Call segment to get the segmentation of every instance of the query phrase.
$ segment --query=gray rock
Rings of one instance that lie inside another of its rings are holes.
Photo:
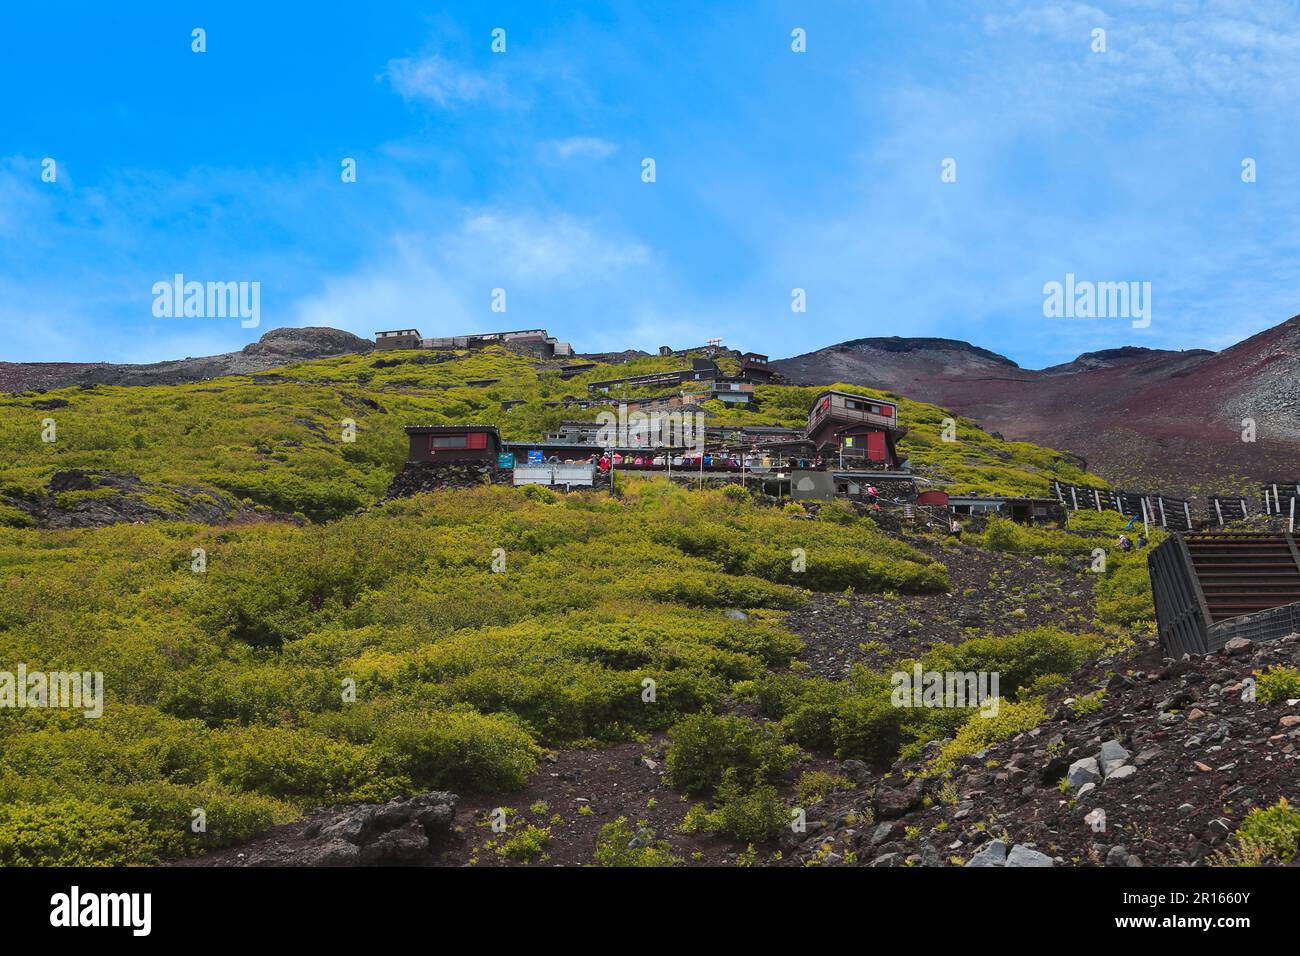
[[[1086,783],[1098,783],[1101,779],[1098,763],[1095,758],[1087,757],[1074,762],[1070,765],[1067,775],[1067,780],[1070,787],[1077,788]]]
[[[841,766],[842,771],[860,784],[867,782],[871,776],[871,772],[869,768],[863,761],[855,759],[844,760]]]
[[[874,847],[884,843],[888,840],[894,828],[893,822],[884,822],[877,826],[869,839],[869,845]]]
[[[1114,770],[1106,777],[1105,782],[1107,784],[1128,779],[1136,774],[1137,768],[1131,765],[1125,765],[1119,767]]]
[[[1014,845],[1008,855],[1006,862],[1006,867],[1054,867],[1054,861],[1047,855],[1020,845]]]
[[[294,865],[324,867],[339,866],[353,866],[359,862],[360,849],[354,844],[342,839],[327,838],[311,844],[301,850],[292,861]]]
[[[964,864],[968,867],[985,867],[1004,866],[1007,861],[1007,846],[1003,840],[995,839],[985,845]]]
[[[376,813],[375,808],[362,808],[348,813],[337,820],[321,828],[320,835],[328,839],[339,839],[355,844],[360,844],[373,826]]]
[[[730,619],[740,621],[748,621],[748,615],[737,609],[728,609],[724,612],[724,616]]]
[[[919,806],[923,798],[923,780],[916,776],[906,786],[899,788],[879,787],[871,803],[878,819],[885,820],[898,818]]]
[[[1160,750],[1156,748],[1148,748],[1140,752],[1134,760],[1134,764],[1138,767],[1143,767],[1155,760],[1160,756]]]
[[[1245,638],[1237,637],[1226,642],[1224,646],[1224,651],[1231,656],[1236,656],[1250,652],[1255,646],[1253,642]]]
[[[411,863],[421,859],[430,844],[422,826],[413,821],[399,829],[391,830],[382,834],[361,848],[359,862],[366,865],[391,865]]]
[[[1098,759],[1102,769],[1103,775],[1109,777],[1114,770],[1124,765],[1130,759],[1130,753],[1116,740],[1105,741],[1101,746]]]
[[[1121,845],[1116,845],[1109,850],[1105,857],[1104,865],[1108,867],[1117,867],[1126,866],[1130,855],[1126,849]]]

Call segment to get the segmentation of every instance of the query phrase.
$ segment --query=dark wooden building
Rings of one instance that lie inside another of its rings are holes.
[[[757,384],[766,384],[770,382],[774,373],[769,367],[769,361],[768,356],[751,352],[741,354],[740,363],[740,377],[745,380]]]
[[[887,401],[830,389],[817,397],[810,412],[806,434],[825,460],[860,466],[868,465],[890,469],[900,468],[907,456],[897,451],[897,443],[908,430],[898,422],[898,405]]]
[[[419,331],[415,329],[381,331],[376,334],[375,344],[377,350],[406,349],[418,349],[422,347],[423,340]]]
[[[409,425],[405,427],[409,442],[408,461],[444,464],[474,461],[488,461],[495,467],[502,444],[496,427],[491,425],[463,424],[457,425],[420,426]]]

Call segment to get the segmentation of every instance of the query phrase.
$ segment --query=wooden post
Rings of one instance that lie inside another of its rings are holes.
[[[1224,524],[1224,519],[1219,499],[1217,497],[1213,499],[1218,519],[1218,523],[1221,528]]]
[[[1295,510],[1296,498],[1291,496],[1290,501],[1289,530],[1290,533],[1294,534],[1295,528]]]
[[[1149,539],[1148,504],[1147,498],[1144,495],[1140,500],[1144,529],[1144,533],[1146,533]]]
[[[1249,517],[1248,516],[1247,498],[1240,498],[1243,518]]]
[[[1193,528],[1192,521],[1190,514],[1190,509],[1189,502],[1184,501],[1184,510],[1187,528],[1190,532]]]
[[[1102,511],[1100,500],[1100,494],[1098,489],[1094,488],[1093,490],[1096,509],[1099,513]]]
[[[1077,489],[1072,486],[1071,489],[1071,495],[1073,503],[1074,510],[1078,512],[1079,508],[1077,494]]]
[[[1156,500],[1159,507],[1161,527],[1167,528],[1167,518],[1163,502],[1163,495],[1157,495]]]

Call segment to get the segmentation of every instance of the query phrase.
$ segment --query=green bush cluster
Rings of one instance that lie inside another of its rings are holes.
[[[1226,856],[1228,862],[1241,866],[1276,865],[1292,864],[1300,850],[1300,811],[1292,807],[1283,797],[1272,807],[1251,809],[1238,828]]]
[[[1004,518],[992,517],[983,533],[968,535],[969,542],[991,549],[1010,553],[1042,555],[1069,561],[1079,568],[1091,568],[1094,550],[1100,548],[1105,551],[1105,570],[1095,574],[1096,617],[1100,624],[1118,627],[1131,627],[1154,620],[1154,603],[1146,558],[1151,550],[1165,539],[1164,531],[1153,530],[1147,549],[1122,552],[1116,546],[1117,536],[1129,519],[1115,512],[1080,512],[1071,514],[1071,530],[1022,526]]]
[[[0,790],[13,805],[32,809],[69,800],[97,800],[146,826],[142,840],[124,831],[136,860],[201,852],[322,803],[377,799],[422,789],[493,790],[523,787],[544,746],[623,739],[671,727],[688,715],[723,704],[734,685],[754,682],[792,662],[800,644],[772,612],[800,606],[808,592],[753,558],[795,526],[807,529],[808,561],[870,545],[876,569],[888,580],[919,582],[943,570],[865,526],[798,520],[720,492],[688,492],[661,481],[631,481],[622,499],[577,494],[538,498],[516,489],[495,487],[395,501],[367,514],[321,525],[266,523],[210,527],[171,522],[55,532],[0,528],[0,656],[35,669],[100,670],[107,690],[104,718],[25,710],[0,723]],[[773,731],[756,731],[761,760],[735,756],[735,766],[774,769],[794,750]],[[225,821],[202,837],[189,833],[187,799]],[[717,787],[725,768],[699,771],[700,786]],[[707,545],[697,549],[662,534],[667,526]],[[193,549],[206,551],[206,571],[192,571]],[[505,571],[492,570],[497,547],[505,550]]]
[[[776,729],[738,716],[719,716],[707,712],[689,716],[678,722],[671,731],[667,762],[668,775],[672,786],[691,794],[709,794],[719,787],[728,772],[737,772],[745,779],[756,778],[767,781],[775,779],[787,770],[798,756],[798,748],[785,743]]]
[[[953,737],[968,721],[987,721],[975,707],[895,706],[892,668],[875,670],[857,667],[848,681],[836,682],[790,673],[773,674],[739,686],[738,691],[756,702],[761,713],[777,721],[784,737],[804,747],[884,766],[931,740]],[[1054,628],[1040,627],[1002,636],[979,637],[956,645],[937,644],[918,660],[924,672],[997,673],[1002,710],[1037,694],[1057,676],[1070,674],[1079,665],[1101,653],[1106,641],[1098,634],[1077,635]],[[899,661],[896,670],[911,673],[915,661]]]
[[[746,842],[760,842],[775,838],[791,821],[791,813],[774,786],[764,782],[757,776],[747,779],[735,768],[730,768],[725,773],[717,788],[711,808],[703,804],[693,806],[683,822],[683,829],[687,832],[703,831],[722,835]]]
[[[1256,692],[1258,700],[1265,703],[1277,703],[1292,699],[1300,698],[1300,669],[1274,664],[1261,673],[1256,673]]]
[[[635,833],[625,816],[621,816],[612,822],[602,826],[594,852],[594,860],[599,866],[621,868],[668,867],[680,865],[683,861],[672,853],[672,848],[668,841],[657,839],[655,832],[639,822]]]

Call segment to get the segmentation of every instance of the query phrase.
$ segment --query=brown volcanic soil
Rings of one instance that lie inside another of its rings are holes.
[[[942,595],[842,595],[814,594],[806,605],[789,613],[785,622],[805,643],[800,658],[814,674],[834,680],[844,680],[857,662],[874,668],[905,657],[921,655],[937,642],[958,643],[976,636],[1009,634],[1019,630],[1050,624],[1078,632],[1092,630],[1093,579],[1090,574],[1054,567],[1041,558],[997,553],[967,545],[939,546],[933,539],[909,538],[908,542],[948,566],[953,591]]]
[[[1219,353],[1198,350],[1175,352],[1128,348],[1085,354],[1073,362],[1039,371],[1023,370],[1009,360],[962,342],[938,339],[861,339],[771,364],[793,381],[814,384],[858,382],[950,408],[1011,439],[1027,440],[1080,454],[1091,468],[1122,487],[1157,490],[1186,496],[1238,492],[1264,481],[1289,478],[1300,469],[1300,316]],[[1243,418],[1257,422],[1257,441],[1245,444],[1241,437]]]
[[[1272,644],[1251,646],[1239,657],[1221,653],[1162,666],[1158,647],[1147,641],[1128,653],[1094,662],[1072,676],[1068,687],[1051,694],[1053,716],[1033,730],[961,761],[946,789],[938,778],[913,781],[917,800],[906,814],[882,825],[864,840],[861,827],[851,834],[836,834],[833,826],[817,838],[838,848],[858,847],[873,865],[889,866],[942,857],[945,864],[967,860],[995,838],[1039,850],[1061,865],[1140,865],[1125,856],[1135,854],[1143,865],[1215,864],[1247,811],[1295,797],[1300,730],[1283,720],[1298,713],[1298,707],[1242,700],[1242,680],[1270,665],[1300,663],[1300,634]],[[1106,780],[1081,797],[1077,788],[1064,792],[1056,785],[1075,761],[1096,756],[1104,741],[1117,741],[1129,752],[1126,763],[1137,768],[1128,779]],[[832,794],[821,814],[828,819],[866,804],[861,794]],[[1105,687],[1102,709],[1080,717],[1064,700]],[[924,774],[923,760],[895,763],[891,784],[898,786],[912,773]],[[1084,817],[1096,810],[1104,811],[1105,829],[1098,830]],[[922,792],[930,797],[928,807],[919,802]]]

